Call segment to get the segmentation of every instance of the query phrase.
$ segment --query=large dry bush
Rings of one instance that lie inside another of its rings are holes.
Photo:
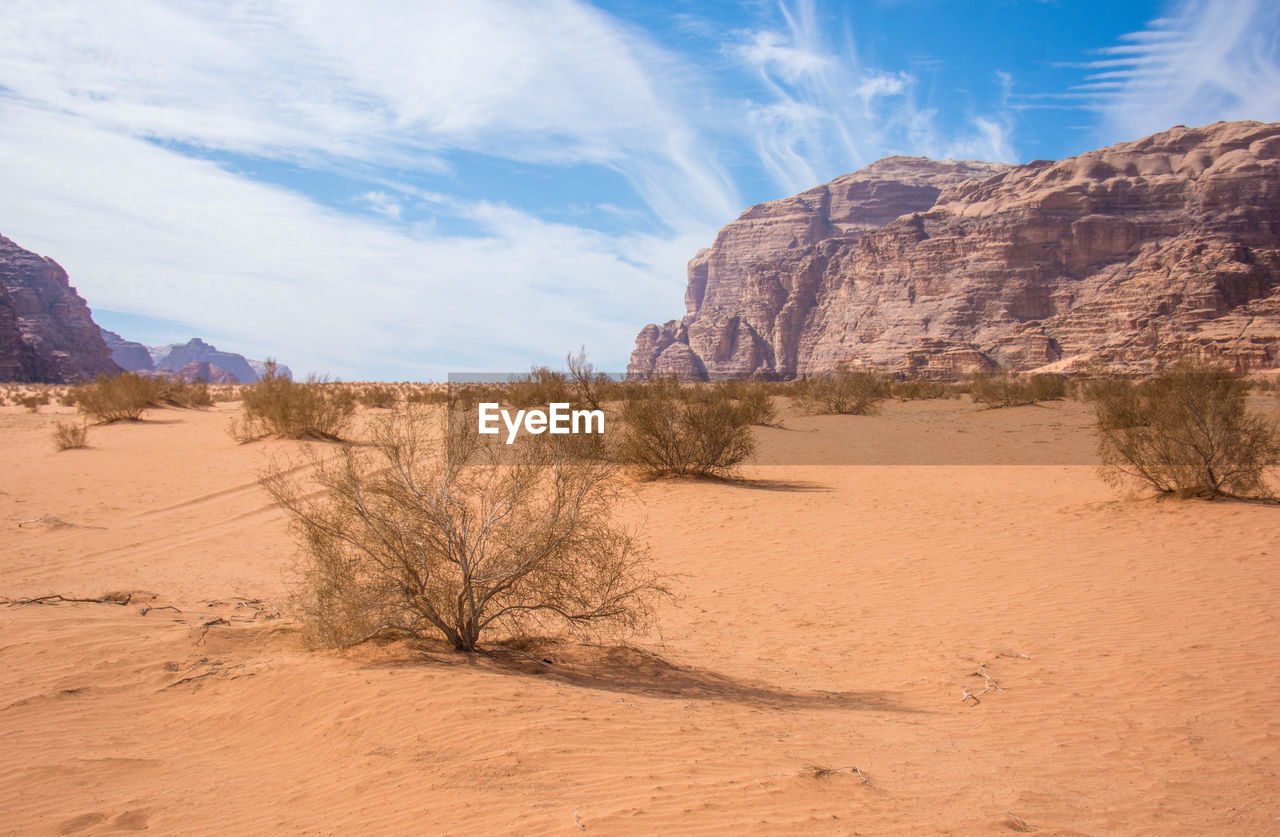
[[[356,400],[348,388],[311,377],[301,383],[279,374],[274,361],[268,361],[259,381],[241,389],[242,416],[232,429],[233,434],[242,443],[270,436],[293,439],[338,440],[344,434],[355,411]]]
[[[72,391],[77,410],[101,423],[111,423],[119,421],[138,421],[144,410],[158,404],[163,386],[159,381],[129,371],[113,377],[100,374],[94,382],[79,384]]]
[[[1095,383],[1088,391],[1095,405],[1104,477],[1115,485],[1134,482],[1151,486],[1162,494],[1184,497],[1243,496],[1271,496],[1266,481],[1267,468],[1280,464],[1280,431],[1275,422],[1247,411],[1248,386],[1242,376],[1226,369],[1203,364],[1185,363],[1139,383],[1113,379]]]
[[[629,385],[621,414],[624,427],[616,450],[619,461],[649,477],[674,475],[728,477],[755,449],[750,410],[719,388],[682,387],[674,377]]]
[[[328,459],[313,451],[308,479],[279,468],[264,478],[264,486],[289,515],[304,547],[302,610],[313,639],[324,645],[348,646],[387,631],[420,638],[438,633],[460,651],[474,651],[483,636],[500,633],[520,635],[558,629],[580,632],[634,628],[649,620],[655,599],[667,593],[660,579],[650,570],[645,549],[614,520],[615,465],[574,457],[552,436],[529,437],[510,447],[474,432],[472,415],[449,421],[436,411],[411,409],[376,422],[368,446],[343,445]]]
[[[515,408],[544,407],[552,403],[569,403],[573,401],[569,380],[565,374],[545,366],[537,366],[532,368],[529,374],[514,378],[505,387],[505,391],[502,401]]]
[[[760,426],[776,427],[780,426],[778,412],[773,399],[773,387],[764,381],[724,381],[713,385],[722,393],[740,406],[749,424]]]
[[[889,396],[889,381],[882,375],[873,371],[852,369],[842,362],[833,372],[812,377],[796,384],[795,400],[802,409],[815,414],[867,415],[876,411],[881,401]]]

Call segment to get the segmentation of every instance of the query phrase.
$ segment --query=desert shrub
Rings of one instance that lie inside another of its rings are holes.
[[[89,416],[99,423],[108,423],[139,420],[143,411],[159,402],[164,385],[159,381],[129,372],[112,377],[100,374],[93,383],[78,384],[72,391],[78,411]]]
[[[359,403],[365,407],[374,408],[393,409],[399,404],[399,394],[395,389],[381,384],[374,384],[362,388],[356,396]]]
[[[153,403],[191,409],[209,407],[214,403],[207,384],[201,380],[188,383],[176,378],[160,378],[158,382],[157,394]]]
[[[947,393],[947,386],[940,382],[922,378],[910,378],[905,380],[892,383],[890,387],[890,395],[903,401],[935,399],[946,397]]]
[[[1183,497],[1242,496],[1269,496],[1265,480],[1266,468],[1280,464],[1280,431],[1275,422],[1247,411],[1247,388],[1241,375],[1226,369],[1202,364],[1182,364],[1138,384],[1113,378],[1092,388],[1105,479],[1116,485],[1137,481],[1155,488],[1159,493]]]
[[[1019,406],[1033,404],[1036,400],[1032,383],[1027,379],[1006,371],[1002,371],[995,373],[975,373],[970,381],[969,393],[974,402],[995,408]]]
[[[55,425],[53,437],[55,448],[59,452],[71,449],[86,448],[88,429],[86,423],[76,422],[66,422],[58,421]]]
[[[77,399],[75,390],[74,388],[70,388],[62,393],[58,399],[58,402],[61,406],[72,407],[76,406]]]
[[[570,352],[566,358],[568,373],[567,379],[573,392],[576,403],[593,410],[601,408],[601,402],[610,394],[614,393],[613,381],[605,374],[596,369],[587,358],[585,346],[576,353]]]
[[[450,394],[447,387],[439,389],[414,389],[406,395],[406,403],[410,405],[427,405],[444,404],[450,402]]]
[[[846,364],[840,363],[834,372],[809,378],[799,383],[795,389],[795,398],[800,407],[808,412],[816,414],[867,415],[878,409],[878,404],[889,395],[889,385],[886,377],[871,371],[850,369]]]
[[[566,456],[553,436],[530,437],[511,447],[475,433],[470,421],[449,422],[434,411],[411,410],[381,418],[372,428],[370,446],[343,444],[336,455],[323,457],[312,452],[306,478],[279,468],[264,477],[263,485],[288,514],[304,548],[301,611],[312,639],[322,645],[349,646],[389,631],[417,639],[438,633],[459,651],[473,651],[486,633],[524,634],[555,629],[583,632],[632,628],[647,622],[655,599],[667,592],[650,568],[645,548],[613,519],[616,465]]]
[[[721,390],[714,388],[682,388],[674,377],[629,386],[621,414],[624,427],[616,454],[622,463],[650,477],[673,475],[725,477],[756,450],[749,410]]]
[[[1029,381],[1032,399],[1036,402],[1063,400],[1067,394],[1067,382],[1064,376],[1053,374],[1038,374],[1030,376]]]
[[[51,400],[48,392],[40,392],[32,394],[26,395],[19,398],[17,403],[31,412],[38,412],[39,406],[44,406],[49,404]]]
[[[529,374],[517,377],[505,386],[503,401],[515,408],[542,407],[552,403],[571,403],[573,399],[568,379],[565,374],[551,369],[545,366],[539,366],[531,369]]]
[[[757,381],[723,381],[714,386],[727,397],[737,403],[742,410],[747,421],[750,425],[778,427],[778,412],[772,396],[773,387],[768,383]]]
[[[242,443],[270,436],[293,439],[338,440],[345,431],[355,410],[356,402],[351,392],[343,386],[333,385],[312,376],[302,383],[277,374],[276,364],[269,360],[258,382],[244,387],[241,392],[242,415],[232,432]]]

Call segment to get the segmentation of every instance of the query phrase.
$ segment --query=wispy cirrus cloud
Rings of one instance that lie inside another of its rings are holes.
[[[1280,5],[1264,0],[1236,0],[1230,3],[1187,0],[1175,4],[1143,29],[1123,36],[1115,45],[1097,51],[1098,58],[1079,64],[1088,73],[1065,97],[1101,114],[1100,132],[1113,139],[1134,138],[1166,129],[1176,124],[1198,125],[1215,121],[1241,119],[1280,120]]]
[[[852,32],[847,32],[842,44],[835,43],[819,20],[819,6],[812,0],[780,4],[781,27],[744,31],[728,51],[758,76],[766,94],[749,103],[747,113],[756,152],[773,179],[788,191],[799,191],[889,154],[910,154],[944,158],[973,158],[1010,162],[1016,157],[1011,143],[1012,119],[1003,111],[971,115],[967,127],[959,132],[944,130],[938,126],[936,110],[918,104],[915,95],[917,81],[909,72],[883,70],[860,61]]]

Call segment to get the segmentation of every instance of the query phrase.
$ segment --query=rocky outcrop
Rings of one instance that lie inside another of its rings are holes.
[[[690,262],[684,319],[642,329],[628,371],[634,377],[673,373],[696,379],[758,376],[788,378],[829,370],[840,361],[944,379],[991,367],[1067,369],[1096,360],[1138,372],[1186,356],[1221,360],[1243,369],[1280,367],[1280,124],[1241,122],[1170,131],[1057,162],[1038,161],[1018,166],[891,157],[795,197],[751,207]]]
[[[141,372],[154,370],[155,366],[149,349],[143,344],[126,340],[119,335],[106,329],[101,329],[101,333],[105,343],[111,351],[113,361],[125,371]]]
[[[199,338],[193,338],[184,344],[176,344],[151,348],[151,355],[156,369],[177,372],[192,364],[207,363],[231,374],[240,383],[250,383],[258,381],[258,376],[244,356],[229,352],[218,351],[215,347]]]
[[[26,250],[4,236],[0,236],[0,380],[27,382],[64,383],[95,376],[100,373],[113,374],[119,372],[85,302],[70,285],[66,272],[54,261]]]
[[[217,384],[228,384],[243,383],[234,374],[207,361],[188,363],[173,373],[164,373],[187,383],[203,382]]]

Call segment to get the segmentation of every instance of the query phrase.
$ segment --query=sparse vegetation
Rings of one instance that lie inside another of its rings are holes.
[[[529,374],[516,378],[505,386],[505,402],[516,408],[524,408],[547,405],[553,403],[571,403],[573,399],[568,379],[565,374],[545,366],[538,366],[531,369]]]
[[[1259,497],[1272,495],[1266,483],[1266,469],[1280,464],[1280,431],[1275,422],[1247,411],[1248,386],[1241,375],[1223,368],[1187,362],[1139,383],[1116,379],[1097,382],[1088,391],[1095,405],[1104,477],[1116,485],[1135,482],[1148,485],[1162,494],[1183,497]]]
[[[40,406],[45,406],[49,404],[51,399],[48,392],[37,392],[37,393],[25,395],[19,398],[17,403],[21,406],[25,407],[29,412],[38,412]]]
[[[750,425],[778,427],[778,412],[773,400],[772,389],[768,384],[756,381],[725,381],[715,385],[724,395],[737,402],[744,412],[746,420]]]
[[[162,385],[159,381],[130,372],[126,372],[113,377],[99,375],[94,383],[78,384],[72,391],[78,411],[105,425],[120,421],[138,421],[145,410],[157,403],[161,395]]]
[[[738,465],[755,451],[755,441],[751,429],[751,410],[719,388],[683,388],[674,377],[629,386],[622,410],[624,428],[618,448],[618,456],[621,462],[650,477],[673,475],[723,477],[731,475]]]
[[[355,411],[356,400],[349,389],[311,377],[301,384],[278,374],[275,362],[269,360],[259,381],[241,389],[242,417],[232,428],[233,435],[242,443],[270,436],[289,439],[338,440],[346,430]]]
[[[372,384],[361,389],[356,397],[359,403],[363,406],[370,408],[393,409],[399,404],[400,398],[398,391],[391,387],[380,384]]]
[[[903,401],[939,399],[947,395],[947,386],[940,382],[922,378],[910,378],[905,380],[892,383],[890,387],[890,395]]]
[[[974,402],[993,408],[1011,407],[1028,405],[1036,403],[1035,390],[1031,381],[1005,370],[995,373],[977,373],[973,375],[969,388],[969,393]]]
[[[798,383],[795,397],[799,406],[809,412],[816,414],[867,415],[877,411],[880,402],[889,396],[889,383],[885,377],[873,371],[850,369],[847,364],[840,363],[834,372],[810,378]]]
[[[55,425],[53,437],[55,448],[59,452],[72,449],[88,448],[87,440],[88,430],[86,423],[81,422],[68,422],[58,421]]]
[[[534,437],[511,449],[475,433],[469,421],[434,423],[426,411],[408,410],[375,423],[368,448],[344,444],[333,458],[312,457],[308,482],[279,469],[264,478],[264,486],[288,513],[305,549],[301,610],[313,641],[328,646],[350,646],[388,631],[415,639],[438,633],[459,651],[474,651],[483,637],[498,632],[519,635],[554,629],[582,632],[631,628],[648,620],[654,600],[667,592],[648,567],[646,550],[612,519],[615,465],[576,458],[549,436]]]

